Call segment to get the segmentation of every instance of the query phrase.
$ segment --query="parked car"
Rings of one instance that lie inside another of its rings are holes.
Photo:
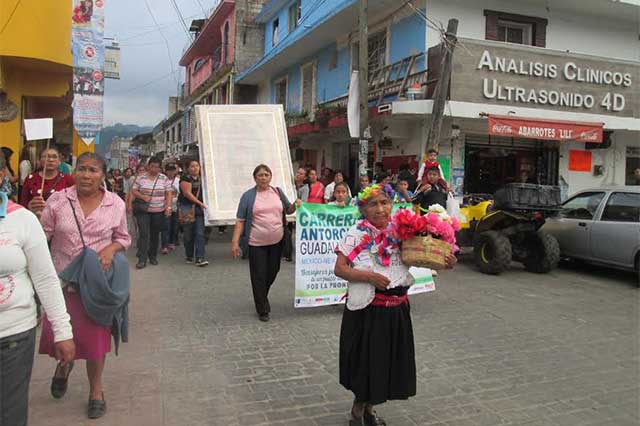
[[[557,215],[548,219],[541,230],[552,235],[558,240],[562,256],[586,261],[616,268],[636,271],[638,282],[640,286],[640,186],[616,186],[596,188],[580,191],[566,201]]]

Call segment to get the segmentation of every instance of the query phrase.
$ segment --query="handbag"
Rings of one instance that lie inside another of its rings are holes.
[[[180,224],[185,224],[194,223],[196,219],[195,204],[192,204],[190,209],[184,211],[181,205],[178,209],[178,220]],[[201,190],[201,185],[200,185],[196,194],[195,197],[198,198]]]
[[[135,198],[132,203],[133,207],[133,210],[134,214],[147,213],[150,205],[150,203],[138,198]],[[157,176],[151,191],[151,196],[153,196],[157,182],[159,178],[159,176]]]

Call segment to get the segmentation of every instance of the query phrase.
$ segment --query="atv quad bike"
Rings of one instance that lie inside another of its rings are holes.
[[[457,235],[458,245],[462,247],[473,247],[474,261],[481,272],[488,274],[499,274],[507,269],[513,260],[523,263],[526,270],[537,273],[546,273],[556,267],[560,257],[559,244],[553,236],[540,232],[546,216],[560,207],[560,195],[558,187],[527,184],[509,184],[496,192],[494,196],[483,194],[474,194],[466,197],[461,213],[464,217],[460,230]]]

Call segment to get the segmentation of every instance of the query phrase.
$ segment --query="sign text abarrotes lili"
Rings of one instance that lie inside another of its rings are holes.
[[[521,76],[533,79],[562,81],[564,89],[548,88],[526,88],[512,84],[502,84],[498,78],[483,78],[482,90],[484,98],[513,103],[533,104],[581,109],[591,109],[598,105],[609,112],[619,112],[625,110],[626,102],[624,94],[620,93],[620,89],[632,87],[633,81],[631,73],[598,68],[582,67],[578,65],[573,61],[567,61],[561,65],[539,61],[530,61],[491,54],[490,50],[484,50],[477,65],[477,69],[491,72]],[[580,84],[585,84],[605,86],[611,88],[598,97],[590,93],[584,93],[580,91]],[[566,90],[568,84],[573,84],[569,87],[576,90]]]

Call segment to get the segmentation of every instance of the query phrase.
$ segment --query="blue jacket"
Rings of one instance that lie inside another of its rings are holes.
[[[247,253],[249,237],[253,219],[253,209],[257,192],[257,187],[253,187],[244,193],[241,198],[239,203],[236,218],[245,221],[244,226],[244,230],[240,240],[240,246],[244,253]],[[283,223],[284,225],[286,220],[285,216],[291,205],[291,203],[280,187],[274,188],[272,186],[272,190],[277,191],[283,204]]]
[[[111,328],[117,356],[120,340],[128,343],[128,310],[130,282],[128,261],[124,253],[119,252],[114,255],[111,267],[107,272],[103,272],[97,251],[86,247],[59,275],[61,279],[71,284],[74,288],[79,290],[83,305],[87,314],[96,324]]]

